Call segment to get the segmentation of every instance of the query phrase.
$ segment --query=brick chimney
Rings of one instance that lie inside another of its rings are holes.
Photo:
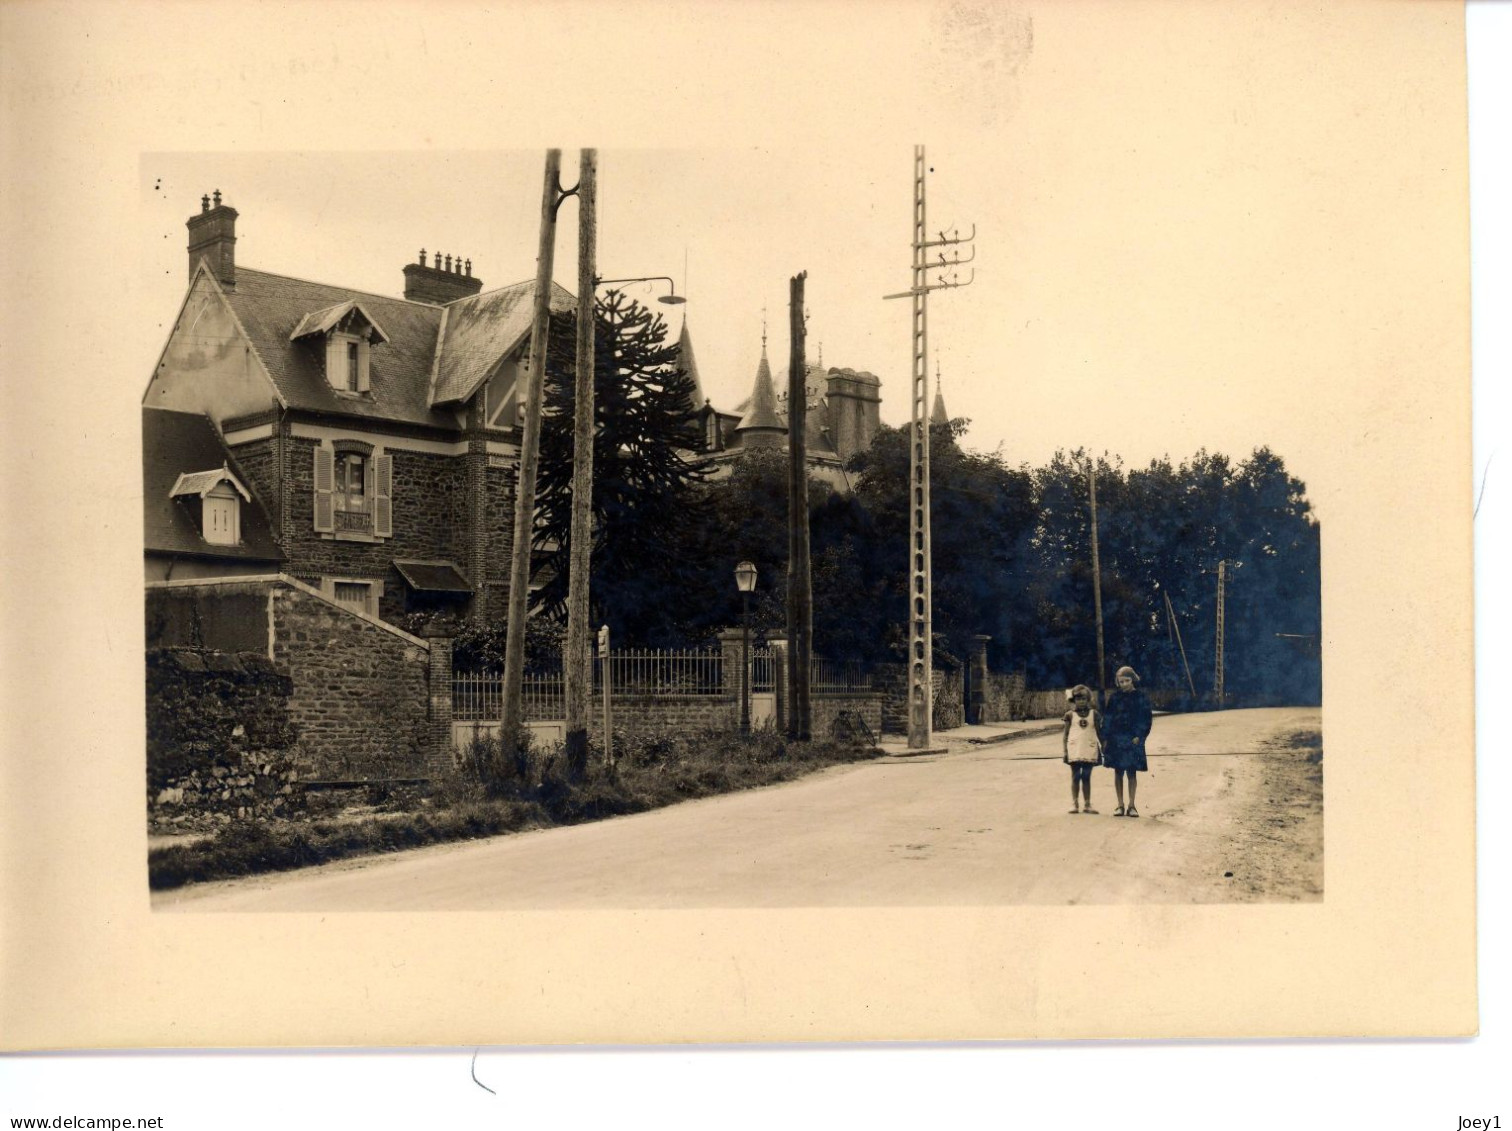
[[[211,271],[225,289],[235,290],[235,226],[238,214],[234,208],[221,204],[221,192],[217,188],[212,196],[202,196],[202,210],[187,221],[188,237],[189,270],[191,281],[201,259],[207,260]]]
[[[442,305],[477,294],[482,288],[482,281],[472,276],[470,259],[464,260],[460,255],[455,257],[437,252],[432,265],[427,266],[427,252],[422,248],[419,253],[419,261],[405,266],[403,272],[405,279],[404,297],[408,300]]]

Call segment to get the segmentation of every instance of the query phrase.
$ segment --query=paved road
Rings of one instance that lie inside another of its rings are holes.
[[[1101,815],[1069,815],[1069,773],[1061,762],[1058,732],[985,747],[953,743],[948,753],[838,767],[795,782],[581,826],[518,834],[324,866],[307,871],[195,887],[154,897],[154,906],[164,911],[317,911],[680,908],[795,906],[1036,904],[1223,901],[1246,898],[1303,899],[1321,896],[1321,806],[1297,809],[1302,847],[1271,850],[1315,859],[1282,860],[1283,867],[1261,876],[1243,838],[1277,806],[1274,755],[1263,754],[1274,737],[1321,724],[1316,709],[1281,708],[1159,718],[1150,742],[1151,772],[1140,777],[1140,819],[1114,818],[1112,774],[1100,768],[1093,775],[1093,800]]]

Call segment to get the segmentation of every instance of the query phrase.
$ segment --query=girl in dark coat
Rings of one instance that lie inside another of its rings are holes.
[[[1137,772],[1147,770],[1145,741],[1152,727],[1153,716],[1149,698],[1135,687],[1139,677],[1130,666],[1119,668],[1115,677],[1117,688],[1109,697],[1105,706],[1103,724],[1104,748],[1103,764],[1115,771],[1115,787],[1118,803],[1114,816],[1139,817],[1135,803]],[[1128,806],[1124,806],[1124,776],[1128,777]]]

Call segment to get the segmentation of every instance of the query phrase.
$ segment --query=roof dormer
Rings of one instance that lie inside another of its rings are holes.
[[[243,501],[251,502],[250,493],[226,467],[215,470],[180,474],[170,492],[170,497],[183,502],[196,522],[202,538],[209,544],[229,546],[241,544],[240,506]]]
[[[324,371],[327,382],[336,392],[357,395],[370,393],[370,355],[372,347],[387,343],[388,337],[367,311],[357,301],[346,301],[306,314],[290,336],[291,341],[324,341]]]

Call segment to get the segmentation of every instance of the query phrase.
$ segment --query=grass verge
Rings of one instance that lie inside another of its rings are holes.
[[[559,751],[533,751],[508,759],[509,775],[502,783],[496,774],[485,789],[481,775],[465,771],[435,786],[408,811],[344,818],[238,822],[199,842],[158,848],[149,851],[149,887],[166,891],[189,884],[306,867],[344,859],[526,830],[572,824],[653,809],[686,800],[782,782],[831,766],[878,757],[878,749],[827,742],[788,744],[770,732],[743,736],[717,732],[624,743],[616,768],[610,769],[596,756],[580,781],[567,780]],[[499,752],[482,743],[467,753],[466,766],[503,765]]]

